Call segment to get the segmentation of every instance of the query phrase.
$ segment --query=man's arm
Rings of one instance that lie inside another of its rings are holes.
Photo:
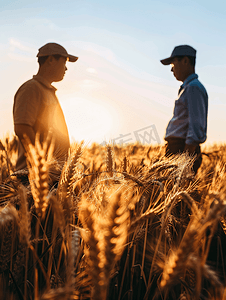
[[[24,137],[24,133],[29,139],[34,146],[35,142],[35,133],[32,127],[35,123],[41,106],[41,94],[39,90],[34,82],[29,81],[23,85],[17,92],[15,96],[14,103],[13,111],[14,125],[14,130],[16,134],[22,143],[23,144]]]
[[[14,127],[15,132],[22,144],[25,149],[24,144],[25,139],[24,136],[26,135],[34,146],[35,142],[35,133],[32,127],[28,125],[22,124],[15,124]]]
[[[188,113],[189,123],[188,130],[186,138],[186,143],[188,151],[189,149],[193,150],[192,147],[194,147],[201,143],[203,143],[206,139],[207,117],[207,102],[208,100],[207,95],[205,95],[203,91],[201,91],[200,87],[196,86],[189,86],[187,90],[187,95],[186,95],[188,103]]]

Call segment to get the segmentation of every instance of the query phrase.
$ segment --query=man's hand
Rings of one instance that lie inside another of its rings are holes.
[[[194,154],[195,150],[197,146],[198,145],[193,145],[185,144],[184,152],[188,151],[189,154]]]

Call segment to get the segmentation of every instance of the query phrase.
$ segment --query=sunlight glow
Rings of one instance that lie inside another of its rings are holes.
[[[97,140],[101,141],[104,137],[111,130],[112,124],[112,116],[110,110],[97,103],[95,103],[95,99],[90,100],[76,97],[72,98],[73,97],[62,100],[62,109],[63,109],[68,128],[71,139],[75,139],[76,141],[85,140],[92,142],[92,141]]]
[[[87,68],[86,70],[88,73],[95,74],[97,73],[96,69],[92,68]]]

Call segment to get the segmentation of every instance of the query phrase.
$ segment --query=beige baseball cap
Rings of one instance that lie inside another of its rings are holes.
[[[54,55],[60,55],[64,57],[67,57],[70,62],[76,62],[78,59],[78,57],[68,54],[68,53],[64,47],[56,43],[48,43],[46,44],[40,48],[39,49],[39,53],[38,51],[37,57],[40,57]]]

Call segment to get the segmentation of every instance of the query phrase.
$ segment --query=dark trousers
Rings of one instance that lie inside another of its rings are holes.
[[[181,153],[184,151],[185,145],[185,139],[179,138],[168,138],[167,141],[165,153],[165,156],[168,157],[171,155]],[[196,154],[196,158],[193,165],[193,170],[195,173],[196,174],[198,170],[199,167],[201,166],[202,160],[200,145],[198,145],[195,150],[194,154]]]

